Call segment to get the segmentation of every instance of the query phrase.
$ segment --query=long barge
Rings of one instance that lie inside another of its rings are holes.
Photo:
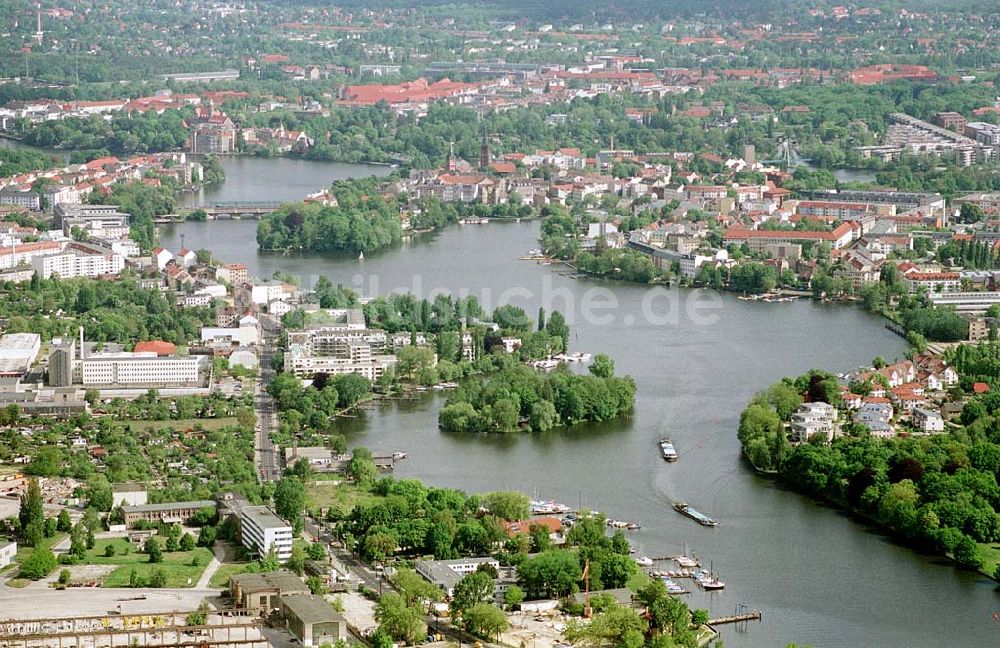
[[[675,502],[672,507],[680,513],[694,520],[704,526],[714,527],[718,525],[718,521],[698,511],[686,503],[682,502]]]

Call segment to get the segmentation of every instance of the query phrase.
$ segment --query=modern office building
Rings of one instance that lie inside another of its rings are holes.
[[[266,556],[273,548],[278,559],[282,563],[287,561],[291,556],[293,537],[292,527],[265,506],[247,506],[242,509],[240,520],[241,541],[245,548],[259,556]]]
[[[175,387],[201,387],[206,385],[211,375],[211,358],[207,356],[183,356],[159,357],[154,353],[117,353],[88,356],[81,360],[81,381],[84,386],[112,388]]]

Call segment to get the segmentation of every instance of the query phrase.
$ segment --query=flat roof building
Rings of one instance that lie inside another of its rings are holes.
[[[294,594],[308,594],[309,590],[306,584],[292,572],[285,570],[280,570],[275,572],[263,573],[250,573],[238,574],[231,577],[229,585],[230,593],[238,607],[260,614],[267,614],[279,607],[279,597]]]
[[[198,500],[196,501],[178,502],[138,505],[125,505],[121,507],[126,526],[131,527],[141,521],[156,523],[156,522],[173,523],[177,522],[182,523],[190,519],[199,511],[206,508],[216,509],[216,502],[212,500]]]
[[[343,616],[336,612],[324,597],[308,594],[292,594],[280,597],[281,614],[285,621],[287,629],[306,647],[337,643],[340,639],[347,640],[349,636],[346,622]]]
[[[278,560],[284,564],[291,556],[293,537],[293,531],[290,525],[265,506],[247,506],[242,509],[240,520],[241,541],[246,549],[259,556],[266,556],[273,548]]]
[[[112,495],[113,499],[112,508],[123,506],[142,506],[148,504],[148,492],[145,484],[136,482],[127,482],[123,483],[112,485]]]
[[[18,378],[26,374],[35,361],[40,350],[41,338],[39,334],[33,333],[10,333],[0,336],[0,377],[14,377]]]
[[[210,378],[212,366],[210,356],[184,356],[158,357],[156,353],[148,353],[127,353],[88,355],[81,362],[81,377],[83,385],[111,389],[117,387],[131,388],[152,387],[185,387],[206,386]]]

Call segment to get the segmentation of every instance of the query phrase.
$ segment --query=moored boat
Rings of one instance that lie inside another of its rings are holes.
[[[688,592],[685,588],[669,577],[661,577],[662,582],[664,583],[667,589],[668,594],[674,594],[672,595],[683,594],[687,594]]]
[[[721,581],[710,572],[700,571],[694,574],[694,580],[705,590],[711,591],[724,589],[725,583]]]
[[[699,562],[695,558],[685,555],[681,555],[674,557],[674,561],[682,568],[688,569],[695,568],[699,568]]]

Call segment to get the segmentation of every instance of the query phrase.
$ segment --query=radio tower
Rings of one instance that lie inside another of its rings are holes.
[[[36,30],[34,36],[34,38],[39,45],[41,45],[43,41],[44,33],[41,26],[41,19],[40,2],[36,6]]]

